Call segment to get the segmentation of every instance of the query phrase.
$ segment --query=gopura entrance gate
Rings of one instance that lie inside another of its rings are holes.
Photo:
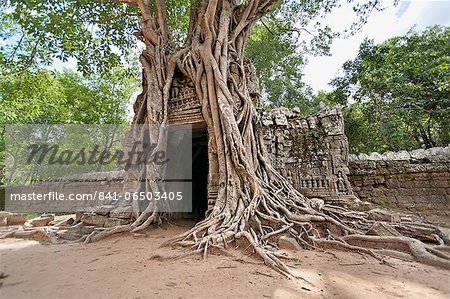
[[[325,107],[318,114],[307,117],[302,117],[300,111],[293,109],[279,108],[267,111],[261,108],[259,86],[252,67],[246,62],[246,69],[249,73],[247,85],[254,100],[260,112],[265,142],[273,165],[304,195],[310,197],[316,197],[339,204],[349,204],[357,200],[347,178],[348,170],[348,142],[344,132],[343,116],[339,108],[330,109]],[[207,209],[213,206],[217,197],[219,176],[217,155],[208,148],[208,143],[206,125],[201,112],[201,104],[196,94],[194,86],[187,81],[183,76],[179,75],[173,82],[169,104],[169,123],[174,124],[192,124],[193,143],[193,215],[200,214],[201,218]]]

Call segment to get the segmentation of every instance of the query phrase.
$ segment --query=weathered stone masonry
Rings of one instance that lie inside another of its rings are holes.
[[[319,197],[325,200],[348,203],[356,200],[347,176],[348,172],[348,142],[344,132],[344,126],[342,114],[339,108],[330,109],[326,108],[321,110],[318,114],[307,117],[300,116],[300,111],[293,109],[280,108],[267,111],[261,108],[261,98],[259,84],[254,67],[247,60],[245,67],[248,74],[246,84],[250,94],[261,116],[264,139],[272,162],[277,170],[292,182],[295,188],[305,195],[311,197]],[[181,74],[174,81],[169,102],[169,122],[173,124],[192,124],[194,139],[207,135],[206,128],[201,111],[200,103],[197,98],[193,86],[187,84],[186,80]],[[215,203],[219,188],[218,155],[208,148],[207,202],[210,209]],[[240,110],[237,106],[233,108]]]
[[[303,194],[309,197],[317,197],[325,200],[343,204],[353,203],[358,198],[362,200],[383,206],[418,211],[426,214],[448,216],[450,212],[450,146],[445,148],[421,149],[409,152],[403,151],[396,153],[389,152],[382,155],[373,152],[371,155],[361,154],[357,156],[348,154],[348,143],[344,131],[343,117],[340,108],[326,108],[314,115],[303,118],[297,109],[278,108],[271,110],[260,110],[264,141],[271,160],[276,169],[285,177]],[[123,172],[85,174],[80,182],[86,189],[86,182],[92,182],[92,188],[120,192],[123,185]],[[176,123],[191,123],[197,133],[206,134],[203,128],[198,108],[192,106],[193,110],[182,108],[174,109],[171,115]],[[214,153],[208,152],[210,171],[208,178],[208,206],[212,206],[216,198],[216,184],[217,174],[211,171],[211,166],[215,166]],[[188,103],[195,95],[180,92],[178,96]],[[77,182],[72,182],[74,189],[78,188]],[[185,113],[175,116],[177,110]],[[126,212],[123,217],[129,217]]]
[[[302,117],[296,109],[277,108],[269,111],[262,111],[262,120],[265,143],[272,162],[276,169],[292,183],[296,189],[306,196],[311,197],[318,197],[328,201],[344,203],[350,203],[355,200],[350,183],[347,177],[349,173],[348,164],[348,142],[344,132],[344,126],[342,114],[339,108],[330,109],[326,107],[316,114],[308,117]]]
[[[362,200],[388,207],[404,209],[421,212],[425,214],[446,216],[450,216],[450,146],[443,148],[420,149],[409,152],[403,151],[395,153],[389,152],[383,154],[373,153],[371,155],[361,154],[357,156],[350,155],[349,160],[350,173],[349,178],[355,193]]]

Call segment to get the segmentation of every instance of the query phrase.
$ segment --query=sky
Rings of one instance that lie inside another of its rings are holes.
[[[391,37],[403,35],[412,27],[416,24],[416,30],[420,31],[428,26],[438,24],[446,26],[450,26],[450,0],[422,0],[400,1],[397,6],[393,6],[393,0],[383,2],[385,10],[378,12],[373,12],[360,32],[348,38],[339,38],[334,40],[331,49],[331,56],[312,57],[308,57],[308,63],[303,70],[304,76],[304,81],[312,87],[315,91],[324,90],[328,91],[332,89],[328,84],[338,73],[344,62],[355,58],[361,43],[366,37],[374,39],[376,43],[380,43]],[[356,18],[350,6],[347,5],[337,9],[331,13],[325,18],[325,22],[329,24],[334,30],[342,30],[349,26]]]

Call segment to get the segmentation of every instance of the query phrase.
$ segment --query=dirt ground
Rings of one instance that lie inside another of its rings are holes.
[[[8,239],[0,240],[0,270],[9,276],[0,280],[0,298],[182,298],[446,298],[450,298],[450,271],[410,262],[388,259],[390,266],[381,263],[373,258],[354,253],[305,251],[287,252],[299,260],[288,262],[303,279],[289,280],[267,267],[258,260],[248,256],[240,250],[233,251],[234,257],[210,254],[206,260],[197,255],[169,261],[162,261],[153,256],[171,256],[179,253],[180,249],[158,248],[163,241],[185,230],[191,223],[180,223],[176,225],[147,230],[146,237],[136,237],[129,235],[112,236],[97,243],[86,245],[76,243],[57,245],[43,245],[31,240]]]

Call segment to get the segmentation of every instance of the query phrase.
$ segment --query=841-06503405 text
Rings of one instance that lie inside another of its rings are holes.
[[[28,193],[10,193],[10,201],[75,201],[73,200],[81,201],[93,201],[97,200],[102,201],[108,201],[123,200],[132,201],[130,200],[139,201],[181,201],[183,198],[183,192],[157,192],[159,191],[151,192],[100,192],[96,191],[91,193],[74,193],[66,194],[54,191],[43,193],[32,192]]]

